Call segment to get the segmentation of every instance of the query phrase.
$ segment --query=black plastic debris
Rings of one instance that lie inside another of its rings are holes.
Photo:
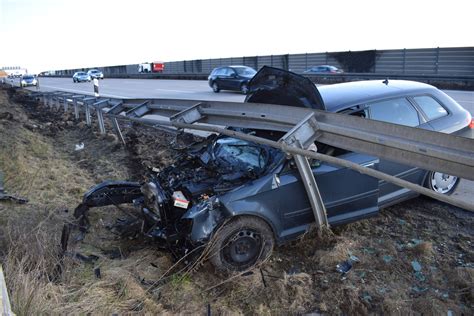
[[[99,267],[98,267],[94,269],[94,273],[96,277],[96,278],[101,279],[101,271]]]
[[[10,201],[15,202],[19,204],[24,204],[28,202],[28,200],[23,198],[7,194],[7,193],[4,189],[4,175],[2,171],[0,171],[0,201]]]
[[[348,273],[352,268],[353,266],[351,261],[349,260],[347,260],[340,263],[336,266],[336,271],[341,273],[344,274]]]
[[[89,255],[87,256],[77,252],[75,253],[73,253],[72,256],[74,258],[82,261],[87,263],[91,263],[96,261],[100,258],[97,256],[93,255]]]
[[[352,268],[353,267],[353,263],[361,261],[359,259],[359,258],[349,253],[349,259],[340,263],[336,266],[336,271],[342,273],[342,275],[344,275],[348,273]]]

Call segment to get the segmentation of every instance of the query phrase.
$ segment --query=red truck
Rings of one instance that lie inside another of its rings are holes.
[[[164,71],[164,63],[162,62],[155,62],[151,63],[142,63],[138,65],[138,72],[141,73],[148,73],[152,72],[155,73],[160,73]]]

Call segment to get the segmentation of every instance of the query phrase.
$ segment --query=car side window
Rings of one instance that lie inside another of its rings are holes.
[[[399,98],[368,104],[369,114],[370,119],[392,123],[402,125],[413,127],[420,124],[418,113],[409,101],[405,98]]]
[[[226,68],[226,70],[225,75],[228,76],[232,76],[230,75],[234,74],[234,70],[230,68]]]
[[[438,102],[436,100],[429,96],[415,96],[417,97],[413,97],[414,101],[418,104],[428,119],[428,121],[429,121],[448,115],[448,113],[444,107]]]

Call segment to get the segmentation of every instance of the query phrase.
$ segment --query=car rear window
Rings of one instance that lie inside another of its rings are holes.
[[[420,125],[418,114],[416,110],[406,98],[399,98],[373,103],[368,105],[370,118],[374,120],[377,120],[396,124],[414,127]]]
[[[429,121],[448,115],[448,113],[444,107],[434,99],[432,97],[428,96],[417,96],[412,98],[415,100],[415,101],[420,107],[424,113],[427,117]]]

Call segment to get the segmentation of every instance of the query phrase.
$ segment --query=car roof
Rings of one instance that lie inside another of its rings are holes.
[[[383,80],[367,80],[321,86],[317,87],[324,101],[325,106],[328,111],[335,112],[339,111],[351,106],[362,104],[378,100],[394,97],[404,96],[408,94],[424,93],[438,89],[430,85],[418,82],[401,80],[389,80],[386,85]]]
[[[254,69],[252,67],[243,65],[230,65],[228,66],[220,66],[213,69],[213,70],[225,68],[250,68]]]

